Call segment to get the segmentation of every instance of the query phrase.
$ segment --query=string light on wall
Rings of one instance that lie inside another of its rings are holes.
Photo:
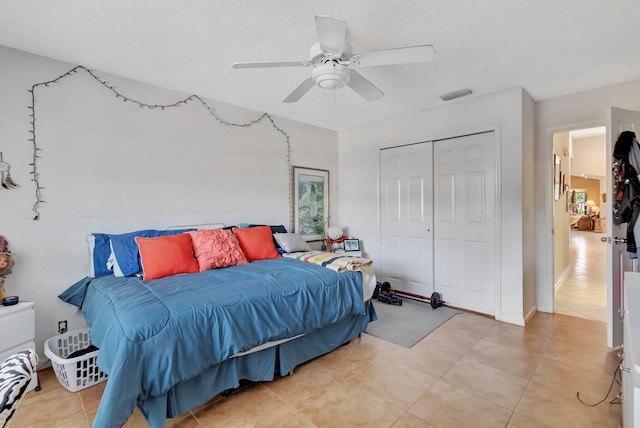
[[[111,84],[98,76],[91,70],[83,66],[76,66],[67,72],[54,79],[34,84],[29,91],[31,96],[30,115],[31,119],[30,124],[31,128],[29,131],[31,135],[29,139],[33,146],[33,162],[29,164],[32,168],[30,173],[35,186],[35,201],[32,208],[34,221],[40,219],[40,205],[45,202],[42,198],[42,192],[45,188],[41,186],[38,165],[41,149],[37,146],[36,129],[35,89],[43,87],[47,87],[56,83],[67,77],[82,71],[86,72],[94,79],[110,91],[117,98],[137,105],[141,108],[146,108],[151,110],[181,107],[190,102],[197,102],[204,106],[212,117],[219,123],[226,126],[245,128],[258,124],[264,120],[268,120],[276,131],[282,134],[285,139],[287,150],[286,161],[288,170],[287,174],[289,178],[289,189],[292,185],[291,168],[291,161],[290,157],[291,151],[289,135],[277,125],[272,117],[268,113],[264,113],[255,119],[245,123],[234,123],[225,120],[218,115],[213,107],[209,106],[199,95],[191,95],[186,98],[170,104],[148,104],[128,97],[121,93]],[[293,225],[291,195],[288,191],[289,214],[289,223]]]

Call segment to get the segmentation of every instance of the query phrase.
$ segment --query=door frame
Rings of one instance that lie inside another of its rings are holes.
[[[542,265],[546,266],[546,276],[537,284],[551,284],[537,291],[537,310],[541,312],[555,313],[555,301],[554,260],[555,256],[554,239],[554,211],[553,174],[552,166],[553,152],[553,134],[595,127],[606,126],[606,117],[594,120],[550,127],[545,128],[545,134],[543,138],[547,141],[546,151],[546,157],[549,161],[543,163],[544,177],[544,221],[543,230],[547,231],[544,245],[546,248],[537,254],[547,254]]]

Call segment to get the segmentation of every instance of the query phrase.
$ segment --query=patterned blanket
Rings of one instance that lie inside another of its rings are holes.
[[[283,254],[283,256],[300,260],[324,266],[337,272],[350,271],[358,271],[362,273],[363,291],[363,297],[365,301],[371,298],[375,289],[376,283],[376,277],[372,266],[373,260],[361,257],[353,257],[346,254],[337,254],[332,252],[312,251],[307,252],[296,252]]]

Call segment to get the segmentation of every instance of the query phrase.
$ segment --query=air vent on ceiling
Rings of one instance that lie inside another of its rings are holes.
[[[465,96],[473,94],[472,93],[471,89],[466,88],[461,90],[448,93],[440,96],[440,97],[443,101],[447,101]]]

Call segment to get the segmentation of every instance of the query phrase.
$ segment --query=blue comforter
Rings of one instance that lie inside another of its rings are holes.
[[[64,300],[80,305],[91,329],[92,342],[100,349],[97,365],[110,376],[93,426],[121,426],[129,417],[138,401],[165,394],[175,385],[193,378],[208,368],[236,354],[270,341],[288,338],[313,331],[337,322],[349,315],[365,313],[360,272],[338,273],[324,267],[292,259],[254,261],[247,265],[145,281],[135,277],[121,278],[106,276],[84,281],[60,296]]]

